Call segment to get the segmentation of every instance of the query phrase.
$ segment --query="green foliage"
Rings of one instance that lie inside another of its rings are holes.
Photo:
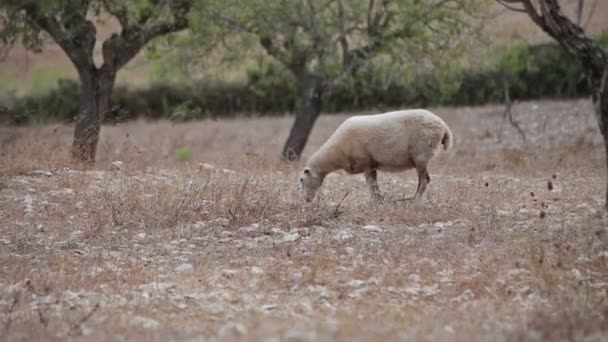
[[[242,1],[238,0],[216,1],[195,4],[191,17],[192,34],[183,41],[175,45],[177,52],[187,54],[191,63],[198,64],[210,60],[203,58],[192,58],[193,51],[199,51],[200,55],[207,55],[220,45],[223,59],[238,61],[262,50],[296,77],[313,74],[321,78],[328,89],[347,79],[380,56],[391,56],[385,62],[430,69],[460,54],[468,41],[475,39],[474,26],[478,23],[466,14],[475,12],[485,0],[461,0],[456,7],[449,1],[432,0],[423,2],[415,0],[380,1],[309,0],[305,1],[261,0]],[[181,49],[186,43],[189,49]]]
[[[452,67],[439,68],[434,70],[401,68],[379,62],[367,66],[354,75],[339,83],[325,101],[325,112],[335,112],[412,107],[423,107],[443,105],[476,105],[488,103],[499,103],[503,101],[503,78],[505,73],[510,75],[511,98],[522,100],[544,98],[572,98],[588,96],[589,92],[588,84],[583,77],[581,67],[556,44],[544,44],[530,47],[517,46],[484,70],[478,68],[459,70]],[[169,118],[173,120],[188,120],[231,116],[248,113],[263,114],[281,114],[293,110],[298,95],[294,76],[277,62],[261,60],[248,70],[246,82],[197,82],[193,84],[155,84],[146,89],[133,89],[118,87],[112,96],[112,111],[106,115],[106,122],[127,120],[139,116],[150,118]],[[15,98],[13,112],[13,121],[21,123],[33,120],[71,121],[77,110],[79,90],[77,81],[63,80],[52,90],[44,94]],[[598,41],[608,48],[608,39]]]
[[[184,146],[177,148],[174,154],[175,160],[181,162],[185,162],[190,160],[192,152],[190,148],[191,147],[185,146]]]
[[[34,120],[39,122],[50,121],[71,121],[73,117],[77,114],[79,101],[79,83],[73,80],[66,80],[60,79],[57,83],[57,87],[47,92],[42,92],[38,95],[27,96],[16,99],[12,112],[14,113],[13,121],[18,124],[30,122]]]

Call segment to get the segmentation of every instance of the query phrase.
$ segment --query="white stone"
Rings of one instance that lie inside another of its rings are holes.
[[[30,174],[32,176],[45,176],[49,177],[55,175],[51,172],[46,170],[33,170],[35,171],[31,171]]]
[[[96,276],[102,272],[103,272],[103,268],[98,266],[92,266],[88,268],[87,274],[92,277]]]
[[[346,229],[342,230],[341,230],[336,233],[333,238],[338,241],[343,242],[349,240],[353,238],[353,235],[350,230]]]
[[[131,324],[134,325],[140,326],[147,329],[156,328],[160,326],[159,322],[153,319],[147,317],[141,316],[136,316],[131,320]]]
[[[254,266],[252,267],[251,268],[251,273],[256,274],[263,274],[264,272],[260,267]]]
[[[175,287],[174,283],[168,282],[151,282],[153,283],[144,284],[139,286],[139,289],[151,291],[152,290],[159,290],[157,291],[167,290],[172,288]]]
[[[238,336],[242,336],[246,334],[247,333],[247,329],[246,328],[243,324],[239,323],[234,323],[230,322],[232,323],[228,323],[220,328],[219,333],[219,337],[221,338],[225,338],[232,334],[236,334]]]
[[[353,279],[349,282],[349,286],[353,288],[356,288],[361,286],[365,284],[365,281],[357,279]]]
[[[283,236],[282,241],[287,243],[288,242],[294,242],[300,239],[300,237],[299,233],[288,233]]]
[[[124,163],[122,161],[116,160],[118,161],[114,161],[110,164],[116,169],[119,170],[123,167]]]
[[[362,229],[367,231],[374,232],[382,232],[382,229],[377,226],[373,225],[366,225],[362,227]]]
[[[179,265],[176,269],[176,271],[186,273],[193,272],[194,269],[192,264],[188,263],[186,263]]]

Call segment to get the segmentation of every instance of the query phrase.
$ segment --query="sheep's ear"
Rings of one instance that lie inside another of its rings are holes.
[[[304,174],[309,175],[311,174],[309,173],[311,173],[309,168],[305,168],[304,170]]]

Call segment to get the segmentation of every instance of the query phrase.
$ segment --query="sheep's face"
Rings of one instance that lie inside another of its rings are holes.
[[[321,186],[323,182],[323,178],[321,174],[314,170],[306,166],[301,172],[299,176],[298,184],[298,188],[300,192],[303,196],[307,202],[311,202],[314,198],[318,190]]]

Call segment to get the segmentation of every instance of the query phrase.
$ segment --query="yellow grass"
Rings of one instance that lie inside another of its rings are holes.
[[[513,109],[529,140],[525,145],[513,128],[505,124],[499,141],[502,106],[434,109],[452,128],[456,139],[453,150],[438,157],[430,167],[432,181],[423,201],[371,203],[362,176],[330,175],[318,200],[307,206],[296,196],[296,167],[282,164],[277,157],[292,118],[237,119],[180,123],[139,121],[103,128],[96,170],[79,172],[66,161],[72,132],[70,126],[0,127],[0,335],[4,340],[61,339],[71,336],[88,340],[233,340],[356,341],[389,340],[440,341],[602,340],[607,338],[608,226],[603,207],[605,179],[603,151],[588,101],[518,103]],[[401,174],[379,174],[380,187],[391,201],[413,195],[416,186],[415,171]],[[305,153],[308,157],[347,115],[321,117]],[[175,161],[175,149],[188,145],[193,153],[189,162]]]

